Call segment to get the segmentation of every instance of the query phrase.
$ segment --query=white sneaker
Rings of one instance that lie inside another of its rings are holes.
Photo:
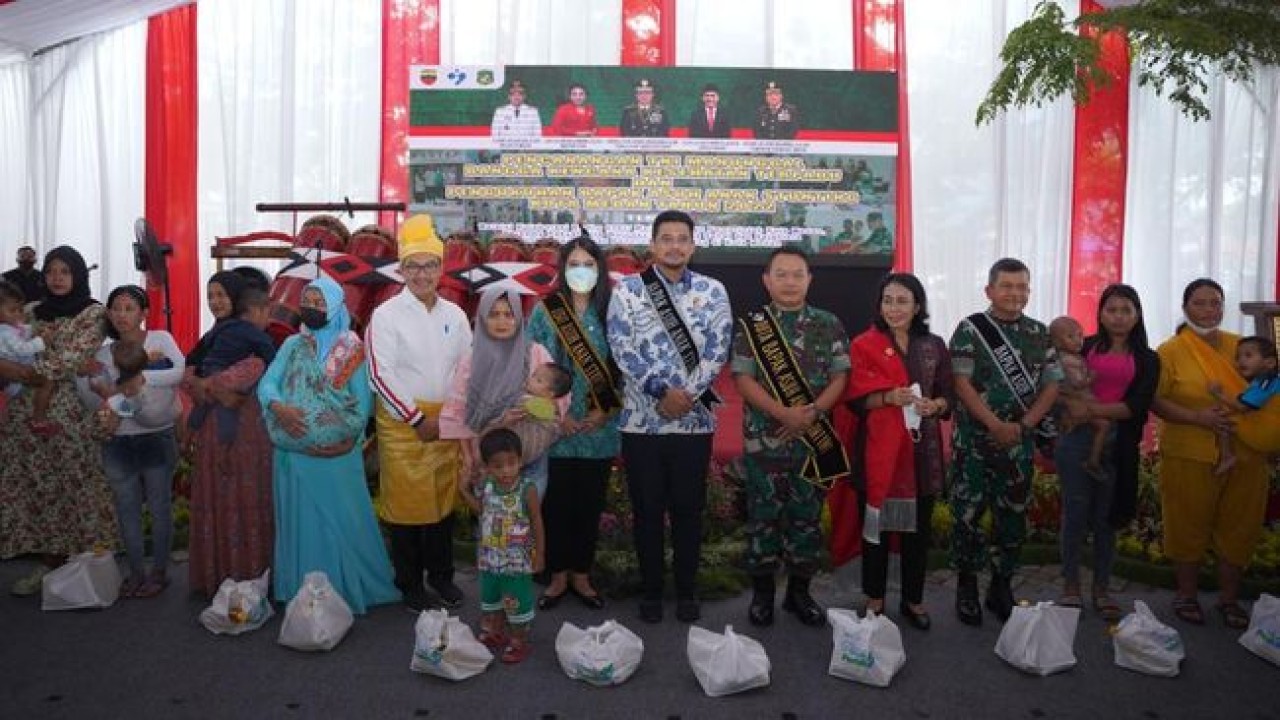
[[[38,564],[35,568],[28,576],[21,578],[13,583],[10,590],[11,594],[16,596],[23,597],[34,595],[41,592],[42,588],[42,581],[45,575],[50,572],[49,568],[42,564]]]

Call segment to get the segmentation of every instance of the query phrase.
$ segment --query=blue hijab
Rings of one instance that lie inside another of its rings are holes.
[[[313,337],[317,345],[316,351],[318,360],[323,364],[334,345],[351,327],[351,319],[345,303],[345,293],[338,283],[327,276],[322,275],[307,285],[304,291],[314,289],[320,291],[325,299],[327,323],[315,331],[303,324],[300,331],[303,335]]]

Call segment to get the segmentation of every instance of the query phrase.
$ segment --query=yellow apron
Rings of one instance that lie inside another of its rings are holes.
[[[380,491],[377,505],[379,518],[391,524],[416,525],[437,523],[452,513],[458,504],[458,481],[461,465],[459,440],[446,440],[423,443],[412,426],[398,420],[377,401],[375,412],[380,470]],[[438,419],[443,403],[415,401],[415,405],[429,419]]]

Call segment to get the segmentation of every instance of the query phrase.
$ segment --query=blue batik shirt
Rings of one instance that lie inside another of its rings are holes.
[[[660,271],[657,275],[666,286],[675,307],[682,317],[699,355],[699,365],[688,373],[675,344],[666,330],[644,287],[641,275],[627,276],[620,281],[613,293],[607,317],[607,335],[614,359],[624,378],[624,406],[619,419],[619,429],[625,433],[656,434],[709,434],[715,431],[715,413],[696,399],[712,385],[728,357],[733,325],[727,292],[718,280],[686,269],[678,282],[670,283]],[[663,418],[658,412],[658,404],[668,388],[683,388],[696,398],[691,413],[676,419]]]

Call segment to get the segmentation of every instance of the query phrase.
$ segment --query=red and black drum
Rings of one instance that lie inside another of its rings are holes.
[[[466,312],[469,318],[473,315],[477,299],[470,291],[467,284],[450,274],[479,264],[484,261],[484,253],[474,234],[467,232],[457,232],[448,236],[444,243],[443,274],[439,284],[438,292],[440,296],[455,303]]]
[[[381,301],[395,294],[403,286],[392,278],[377,272],[377,268],[395,261],[397,257],[397,245],[389,230],[376,225],[367,225],[360,228],[352,235],[347,252],[363,261],[371,269],[365,275],[344,283],[344,291],[348,310],[353,320],[353,329],[360,333],[367,326],[374,310]]]
[[[624,276],[643,272],[647,265],[641,257],[632,247],[625,245],[615,245],[607,248],[604,253],[606,265],[611,276]]]
[[[277,343],[297,332],[300,324],[299,307],[304,288],[320,273],[320,264],[323,252],[342,253],[346,250],[344,238],[325,225],[315,224],[303,228],[295,238],[293,244],[293,253],[308,262],[299,265],[295,257],[290,267],[278,274],[270,286],[269,295],[269,323],[267,331]]]

